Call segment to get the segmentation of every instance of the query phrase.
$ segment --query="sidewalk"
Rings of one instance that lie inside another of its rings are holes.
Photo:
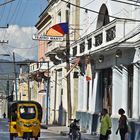
[[[69,128],[65,126],[48,126],[47,132],[58,134],[62,135],[63,136],[67,136],[69,131]],[[81,140],[99,140],[99,137],[95,135],[88,134],[84,133],[81,133]]]

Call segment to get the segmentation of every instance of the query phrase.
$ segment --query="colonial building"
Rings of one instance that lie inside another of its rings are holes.
[[[99,124],[98,122],[99,114],[103,108],[107,108],[111,116],[112,120],[112,129],[113,133],[111,139],[115,140],[119,140],[119,136],[115,136],[115,132],[118,126],[118,109],[123,108],[126,112],[126,114],[132,127],[132,132],[130,138],[132,140],[138,140],[140,136],[139,120],[140,116],[140,98],[139,100],[140,92],[140,72],[139,67],[140,57],[139,53],[140,51],[139,44],[140,42],[139,37],[140,21],[140,17],[138,13],[140,12],[138,3],[133,2],[123,3],[109,0],[109,1],[104,0],[100,1],[96,0],[91,2],[88,0],[80,0],[80,28],[83,28],[80,31],[80,39],[75,42],[71,45],[71,50],[72,60],[80,58],[79,72],[78,85],[78,103],[77,118],[80,118],[81,129],[89,133],[98,132],[98,128]],[[87,64],[91,64],[91,80],[86,81],[86,68]],[[73,6],[78,6],[74,4]],[[87,57],[88,63],[86,60]]]
[[[49,75],[50,79],[49,84],[49,92],[48,99],[46,96],[42,98],[42,102],[46,102],[45,99],[47,99],[48,103],[47,111],[48,113],[48,120],[50,124],[54,123],[55,124],[65,125],[67,121],[67,84],[65,76],[67,74],[66,63],[66,36],[64,36],[64,40],[60,42],[56,41],[39,41],[39,45],[38,49],[39,55],[39,61],[49,61],[49,66],[50,67],[45,67],[43,63],[42,66],[44,71],[42,71],[38,72],[43,74],[47,71],[48,74],[48,68],[49,68]],[[45,10],[41,13],[40,18],[36,25],[35,25],[38,30],[38,35],[46,35],[47,31],[53,26],[60,23],[64,23],[67,22],[65,18],[69,17],[70,27],[69,25],[70,31],[70,41],[74,41],[79,37],[78,32],[79,34],[79,9],[75,7],[70,8],[68,4],[65,3],[60,0],[48,0],[48,5]],[[74,108],[73,112],[75,112],[71,115],[75,115],[72,117],[75,117],[76,113],[77,103],[73,102],[72,107],[73,108]],[[48,92],[48,87],[46,88],[45,84],[46,83],[40,82],[40,84],[44,85],[44,89],[45,89],[47,89],[47,91],[45,90],[44,91],[44,96]],[[79,0],[73,0],[72,2],[79,5]],[[40,75],[42,80],[43,79],[41,75]],[[67,10],[71,10],[70,12]],[[78,91],[77,93],[74,94],[78,94]]]

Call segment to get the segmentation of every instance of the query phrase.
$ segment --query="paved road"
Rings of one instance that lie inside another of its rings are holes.
[[[41,138],[40,136],[39,140],[68,140],[67,136],[61,136],[58,134],[51,132],[52,133],[45,131],[47,130],[41,130]],[[8,127],[8,123],[6,119],[0,119],[0,140],[10,140],[9,136]],[[23,139],[15,138],[15,140],[21,140]]]

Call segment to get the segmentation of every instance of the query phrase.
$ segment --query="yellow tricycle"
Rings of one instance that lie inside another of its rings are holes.
[[[16,101],[12,102],[9,102],[8,107],[8,114],[9,124],[10,140],[14,140],[14,137],[17,137],[22,138],[28,140],[30,140],[30,138],[35,138],[33,139],[38,140],[38,137],[40,137],[40,127],[42,116],[42,109],[41,105],[37,102],[33,101]]]

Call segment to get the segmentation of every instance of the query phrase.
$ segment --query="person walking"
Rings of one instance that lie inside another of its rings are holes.
[[[118,130],[121,138],[121,140],[125,140],[125,137],[128,131],[127,120],[127,118],[125,114],[124,116],[125,112],[121,107],[118,111],[118,113],[120,116],[119,121],[118,128],[116,132],[116,134],[118,134]]]
[[[6,113],[4,111],[3,116],[3,118],[6,118]]]
[[[102,112],[102,115],[100,120],[101,124],[100,131],[100,135],[99,140],[108,140],[108,137],[111,133],[111,128],[112,124],[111,126],[111,120],[109,115],[107,109],[104,108]]]

